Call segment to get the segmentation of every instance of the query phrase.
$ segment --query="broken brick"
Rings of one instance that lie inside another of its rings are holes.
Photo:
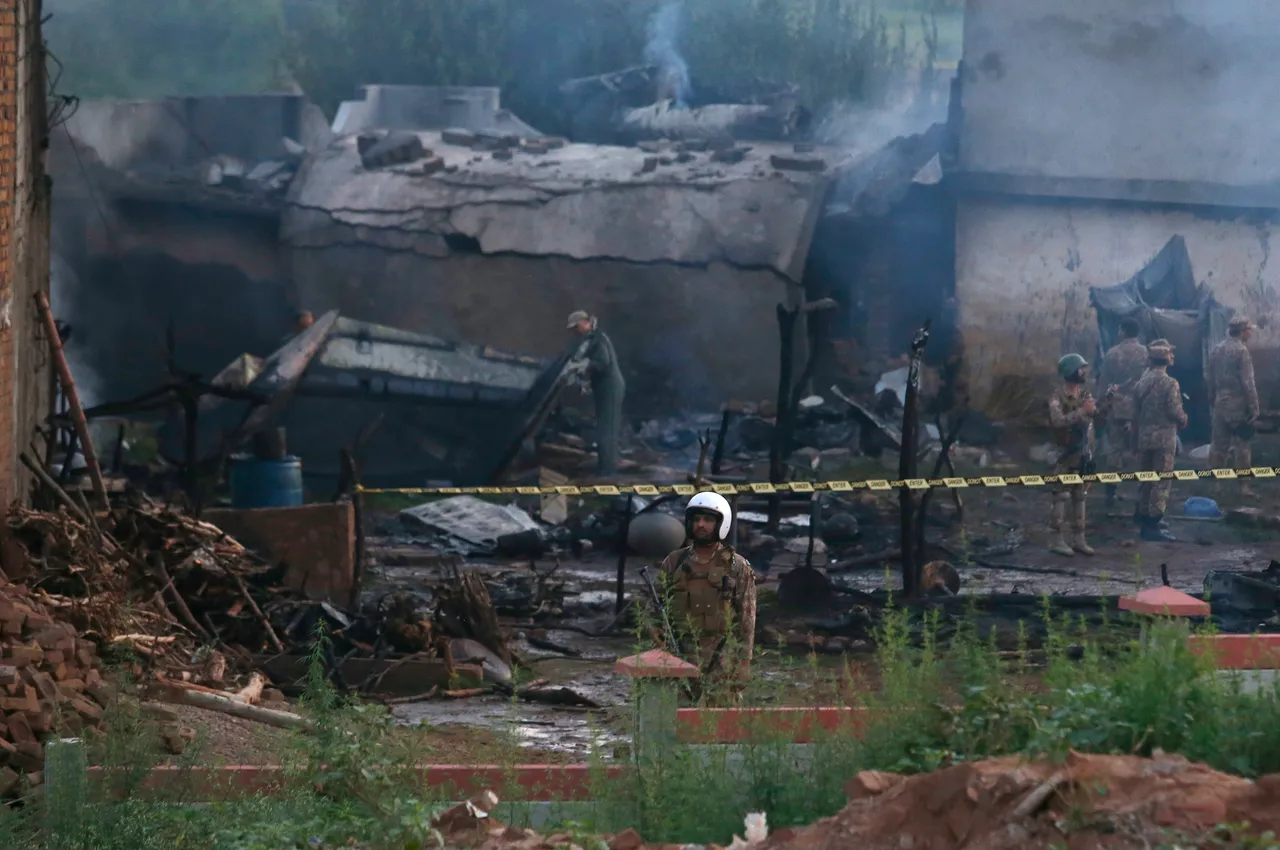
[[[773,153],[770,157],[770,163],[774,169],[780,170],[806,172],[820,172],[826,170],[826,161],[820,157],[808,156],[791,156]]]
[[[729,164],[734,164],[742,162],[745,158],[747,152],[745,148],[731,147],[733,148],[719,149],[715,150],[711,156],[712,161]]]
[[[10,737],[14,743],[20,743],[24,741],[35,741],[35,736],[30,727],[29,722],[25,714],[15,712],[7,718],[7,723],[9,730]]]
[[[360,153],[362,163],[366,169],[374,169],[412,162],[427,157],[429,153],[416,133],[395,131],[388,134],[384,137],[370,142],[368,136],[361,136],[358,140],[358,146],[364,146]]]
[[[0,796],[4,796],[9,794],[17,787],[20,780],[19,774],[7,767],[0,767]]]
[[[475,144],[477,138],[476,134],[466,130],[458,129],[447,129],[441,132],[441,140],[445,143],[451,145],[465,147],[470,147]]]
[[[11,646],[5,649],[5,659],[9,661],[12,666],[23,667],[34,664],[38,664],[43,660],[44,652],[38,642],[33,644]]]

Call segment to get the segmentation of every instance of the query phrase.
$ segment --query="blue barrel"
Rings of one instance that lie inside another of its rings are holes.
[[[281,460],[264,460],[245,455],[232,457],[229,474],[232,508],[241,509],[288,507],[302,506],[303,502],[302,473],[300,459],[291,455]]]

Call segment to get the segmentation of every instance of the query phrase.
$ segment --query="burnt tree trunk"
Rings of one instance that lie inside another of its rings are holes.
[[[777,308],[780,345],[780,366],[778,391],[776,403],[775,422],[770,449],[770,483],[776,485],[782,483],[785,477],[784,452],[788,434],[787,421],[790,404],[794,353],[794,333],[799,311],[788,310],[780,303]],[[781,499],[777,493],[770,496],[767,529],[773,533],[780,525]]]
[[[899,490],[903,586],[904,594],[909,598],[918,597],[922,590],[922,563],[917,555],[915,533],[916,518],[913,493],[906,481],[917,477],[919,375],[923,353],[929,337],[929,323],[927,320],[913,340],[904,403],[899,469],[899,477],[904,482]]]

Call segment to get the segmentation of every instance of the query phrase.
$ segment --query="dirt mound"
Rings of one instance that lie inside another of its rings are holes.
[[[961,765],[911,778],[867,771],[852,779],[847,788],[851,801],[839,814],[803,828],[778,830],[759,850],[941,850],[1047,850],[1051,848],[1116,848],[1149,847],[1176,837],[1196,838],[1222,825],[1248,823],[1251,834],[1280,829],[1280,774],[1255,782],[1223,774],[1177,756],[1161,755],[1150,759],[1120,756],[1092,756],[1073,753],[1064,765],[1028,763],[1012,757]]]

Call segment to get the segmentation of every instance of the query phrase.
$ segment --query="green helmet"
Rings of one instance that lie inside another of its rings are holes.
[[[1057,371],[1060,377],[1065,380],[1082,368],[1088,365],[1087,361],[1080,355],[1075,353],[1064,355],[1058,362],[1057,367]]]

